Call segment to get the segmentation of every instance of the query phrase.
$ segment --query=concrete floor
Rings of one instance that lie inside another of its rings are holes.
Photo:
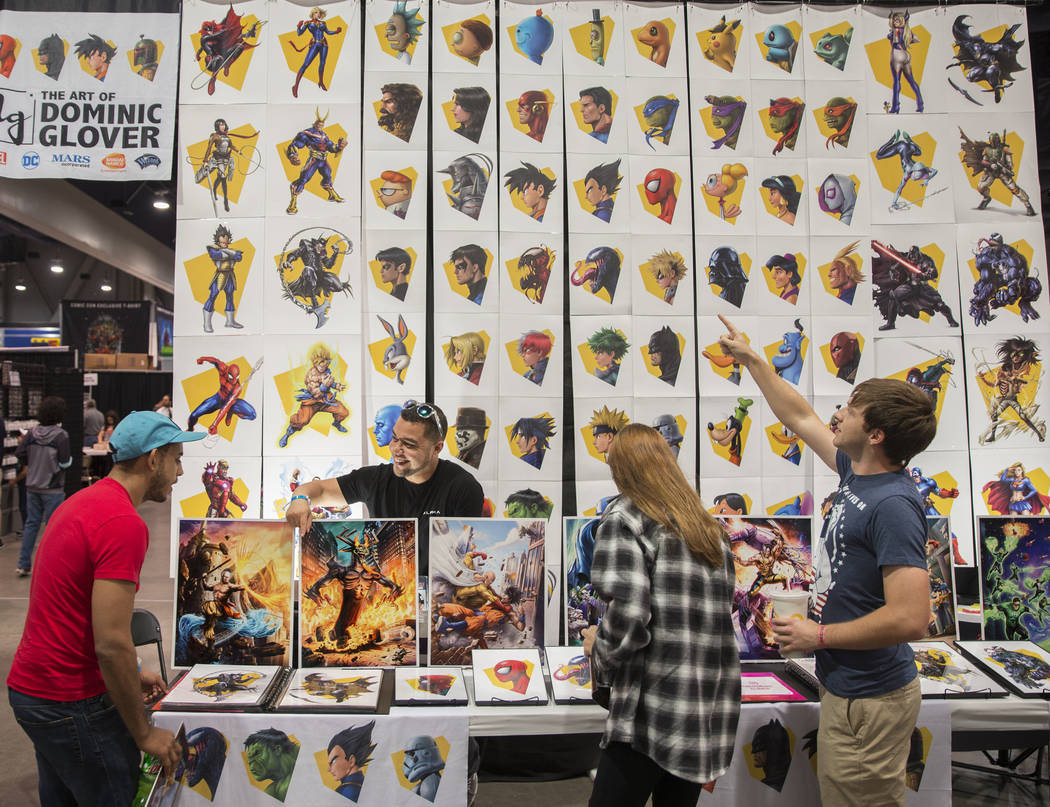
[[[173,586],[168,574],[169,542],[169,504],[145,503],[140,511],[149,527],[152,540],[143,568],[136,606],[153,611],[159,617],[164,635],[165,649],[170,648],[172,622]],[[0,807],[39,807],[36,789],[36,766],[31,744],[13,719],[5,691],[0,711]],[[557,807],[586,807],[591,790],[591,780],[585,776],[552,782],[485,782],[484,771],[475,807],[505,807],[509,804],[548,804]],[[15,534],[1,536],[4,543],[0,550],[0,671],[5,677],[21,634],[27,607],[30,578],[18,579],[14,573],[20,540]],[[1048,788],[997,776],[953,769],[953,807],[984,807],[992,803],[1013,807],[1047,804]],[[141,655],[145,666],[157,670],[157,656],[144,648]],[[954,758],[983,763],[979,754],[955,754]],[[1030,771],[1035,760],[1030,760],[1021,770]]]

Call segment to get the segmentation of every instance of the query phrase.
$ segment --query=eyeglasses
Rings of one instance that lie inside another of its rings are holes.
[[[426,402],[418,402],[413,399],[404,402],[402,406],[402,412],[409,411],[414,411],[420,418],[427,419],[434,417],[440,430],[444,433],[447,429],[443,419],[434,405]]]

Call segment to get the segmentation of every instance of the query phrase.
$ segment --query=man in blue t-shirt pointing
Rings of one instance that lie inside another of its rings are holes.
[[[750,347],[744,335],[722,316],[728,332],[719,339],[722,351],[748,369],[775,415],[839,475],[840,483],[815,552],[815,581],[810,620],[773,619],[774,635],[783,652],[816,652],[817,674],[821,684],[821,710],[818,737],[818,777],[823,807],[836,807],[870,803],[872,793],[879,793],[879,803],[905,805],[905,766],[922,697],[909,641],[924,638],[929,620],[929,579],[925,555],[926,523],[921,499],[904,466],[931,443],[937,427],[934,409],[926,393],[902,381],[874,378],[857,384],[847,404],[835,412],[829,429],[805,399]]]

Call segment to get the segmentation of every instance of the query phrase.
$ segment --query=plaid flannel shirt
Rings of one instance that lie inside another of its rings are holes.
[[[645,515],[625,496],[619,496],[608,506],[597,530],[590,582],[608,606],[592,649],[592,669],[597,683],[611,687],[611,700],[602,747],[613,741],[623,741],[675,776],[694,782],[708,782],[725,773],[731,762],[740,706],[741,682],[738,652],[730,617],[735,576],[728,541],[724,547],[724,565],[715,569],[696,559],[682,540]]]

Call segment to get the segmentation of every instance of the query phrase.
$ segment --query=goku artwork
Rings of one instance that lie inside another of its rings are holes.
[[[332,427],[343,434],[348,431],[342,423],[351,413],[339,399],[338,394],[347,388],[346,384],[339,382],[334,375],[331,368],[333,358],[330,350],[325,345],[316,345],[310,354],[310,367],[306,372],[303,383],[295,395],[299,407],[291,415],[286,431],[277,444],[282,448],[287,447],[289,438],[310,423],[317,414],[326,413],[332,416]]]
[[[412,520],[314,521],[302,542],[301,661],[303,667],[412,665],[417,662],[416,613],[415,525]]]

